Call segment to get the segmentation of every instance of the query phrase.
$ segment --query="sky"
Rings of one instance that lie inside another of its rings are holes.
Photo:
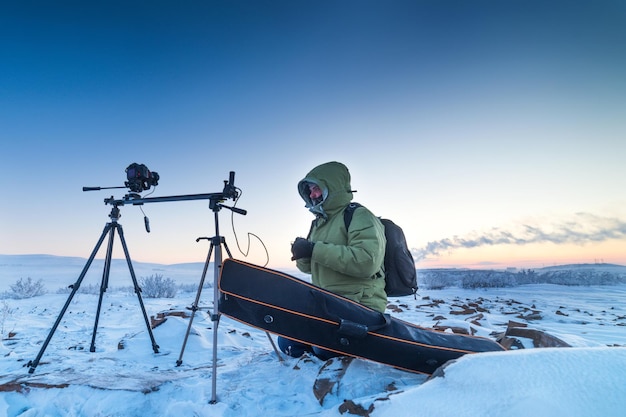
[[[0,189],[4,200],[0,210],[0,253],[89,257],[113,208],[104,199],[125,197],[126,167],[135,161],[160,174],[159,184],[141,196],[152,197],[220,193],[232,170],[241,193],[236,206],[248,211],[246,216],[218,209],[218,231],[208,200],[173,201],[121,207],[120,221],[132,260],[168,263],[205,261],[209,244],[197,237],[223,235],[232,256],[276,268],[292,268],[290,244],[297,236],[306,236],[311,218],[295,186],[316,164],[340,160],[349,167],[356,201],[403,227],[418,267],[533,268],[556,264],[604,262],[626,264],[626,163],[626,53],[625,4],[618,1],[512,1],[190,1],[174,2],[108,1],[16,2],[0,5]],[[122,189],[82,192],[84,186]],[[113,256],[124,257],[117,237]],[[150,219],[151,233],[144,231],[144,213]]]

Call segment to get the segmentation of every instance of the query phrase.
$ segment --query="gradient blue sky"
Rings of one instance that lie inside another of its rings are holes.
[[[236,185],[244,191],[237,205],[248,210],[248,216],[233,216],[238,241],[247,258],[238,251],[228,209],[219,212],[221,230],[234,256],[263,265],[266,253],[254,237],[248,249],[248,232],[259,236],[268,248],[271,268],[290,268],[290,243],[297,235],[306,235],[311,217],[297,194],[296,183],[316,164],[338,159],[350,168],[357,201],[402,225],[421,266],[542,266],[556,263],[601,261],[626,264],[626,52],[626,3],[619,1],[391,1],[104,1],[16,2],[0,5],[0,188],[2,192],[0,253],[89,256],[109,217],[104,197],[122,198],[126,190],[82,192],[82,186],[122,186],[129,163],[143,163],[162,177],[151,197],[220,192],[230,170],[236,172]],[[142,208],[151,220],[152,233],[145,233],[140,207],[123,206],[121,219],[132,260],[165,263],[204,261],[208,244],[195,238],[215,235],[213,216],[206,201],[147,204]],[[115,257],[123,257],[118,239]]]

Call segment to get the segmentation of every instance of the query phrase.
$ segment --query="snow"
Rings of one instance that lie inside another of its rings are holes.
[[[447,367],[445,378],[437,378],[419,387],[400,394],[389,404],[380,406],[381,415],[409,416],[414,415],[406,411],[419,404],[419,411],[425,415],[448,416],[551,416],[561,415],[578,416],[617,416],[624,412],[624,395],[626,391],[623,372],[626,368],[626,348],[569,348],[549,349],[545,348],[502,353],[487,353],[463,358]],[[445,398],[454,399],[446,402]]]
[[[343,416],[353,413],[372,416],[473,416],[538,417],[542,416],[621,417],[626,409],[626,286],[568,286],[538,284],[509,288],[419,290],[419,297],[391,297],[388,312],[403,320],[430,327],[461,328],[487,338],[505,330],[509,321],[524,323],[530,328],[543,330],[574,346],[563,348],[533,348],[528,340],[522,341],[526,349],[467,355],[445,366],[441,375],[430,378],[364,360],[353,360],[337,391],[321,405],[311,391],[322,362],[314,357],[278,359],[265,333],[223,316],[218,327],[217,403],[211,404],[213,323],[207,313],[212,305],[213,289],[205,287],[180,366],[176,365],[190,318],[173,315],[152,330],[160,352],[154,353],[135,293],[111,289],[105,293],[95,342],[96,352],[89,352],[99,295],[76,293],[33,374],[26,365],[36,357],[69,295],[55,290],[73,283],[82,269],[81,259],[32,257],[17,267],[15,262],[4,262],[0,267],[3,291],[20,277],[46,277],[48,268],[61,270],[66,259],[66,271],[76,274],[44,281],[50,293],[27,299],[0,298],[2,337],[0,348],[0,416],[48,417],[157,416]],[[161,299],[143,298],[147,314],[188,312],[196,291],[180,291],[175,298]],[[172,277],[184,284],[199,283],[201,266],[161,266],[165,277]],[[97,271],[84,279],[84,284],[99,284],[98,266],[91,266]],[[115,277],[118,286],[130,286],[128,277]],[[140,269],[138,277],[151,273],[155,268]]]

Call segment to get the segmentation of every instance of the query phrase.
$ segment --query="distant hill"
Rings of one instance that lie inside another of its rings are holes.
[[[5,291],[20,278],[25,279],[30,278],[34,281],[41,279],[49,291],[55,291],[60,288],[66,287],[76,282],[87,262],[87,258],[46,255],[0,255],[0,291]],[[160,275],[180,283],[199,283],[204,264],[203,262],[168,265],[138,262],[133,261],[132,264],[137,280],[154,275]],[[132,286],[132,280],[127,263],[125,259],[112,259],[109,277],[109,283],[110,287]],[[100,284],[104,267],[104,259],[94,259],[83,280],[83,284]],[[213,273],[211,268],[210,274],[211,280]],[[206,278],[209,279],[209,272]]]
[[[30,278],[35,282],[41,279],[48,291],[53,292],[75,283],[78,279],[88,259],[79,257],[69,257],[39,254],[27,255],[0,255],[0,293],[7,290],[20,279],[26,279]],[[132,265],[137,280],[154,275],[160,275],[164,278],[170,278],[178,284],[199,284],[204,266],[204,262],[168,264],[148,263],[132,261]],[[109,277],[109,288],[132,286],[132,280],[127,263],[125,259],[112,259]],[[82,285],[100,285],[104,267],[104,259],[94,259],[83,280]],[[211,263],[206,278],[207,284],[211,284],[213,280],[213,264]],[[298,276],[298,271],[286,270],[285,272]]]
[[[626,266],[611,264],[602,263],[598,264],[573,264],[552,266],[535,269],[505,270],[448,269],[418,269],[418,285],[431,289],[451,287],[474,288],[507,287],[530,284],[584,285],[614,285],[626,283]]]
[[[418,283],[421,288],[434,289],[454,286],[466,288],[503,287],[530,284],[547,283],[563,285],[612,285],[626,283],[626,266],[613,264],[599,263],[601,264],[580,264],[560,265],[534,269],[507,270],[442,269],[418,269]],[[17,280],[30,278],[34,281],[41,279],[48,291],[53,292],[75,283],[86,264],[87,258],[34,254],[32,255],[0,255],[0,293],[8,290]],[[170,278],[178,284],[199,284],[205,262],[165,264],[137,262],[133,261],[132,265],[137,279],[154,275],[160,275],[164,278]],[[111,266],[109,288],[132,286],[132,279],[125,259],[114,259]],[[104,264],[104,259],[95,259],[83,280],[83,285],[100,285]],[[213,283],[213,266],[207,271],[206,284]],[[285,269],[283,272],[302,278],[303,274],[294,269]]]
[[[622,265],[605,263],[595,263],[591,264],[589,263],[584,263],[582,264],[572,264],[558,265],[545,267],[538,269],[539,271],[560,270],[588,269],[600,270],[617,271],[626,271],[626,266]]]

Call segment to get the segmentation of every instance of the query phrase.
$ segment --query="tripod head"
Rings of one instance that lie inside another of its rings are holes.
[[[224,187],[222,192],[224,199],[231,199],[236,200],[239,196],[238,189],[234,186],[235,173],[234,171],[230,171],[228,180],[224,180]]]

